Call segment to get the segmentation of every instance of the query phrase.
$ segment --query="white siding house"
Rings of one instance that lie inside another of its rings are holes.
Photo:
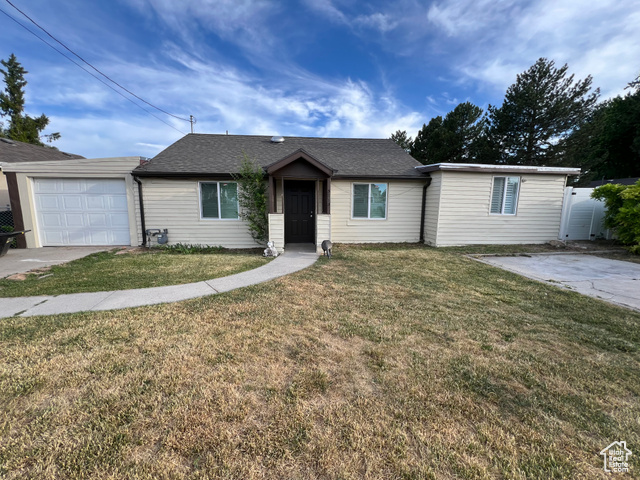
[[[86,159],[61,153],[56,161],[1,162],[12,192],[11,204],[19,206],[19,228],[32,231],[25,236],[27,247],[67,245],[148,245],[150,238],[142,230],[168,231],[168,242],[240,248],[264,247],[252,239],[247,222],[242,220],[238,197],[239,185],[235,178],[247,158],[263,171],[268,188],[269,238],[280,252],[289,244],[305,243],[320,252],[323,239],[338,243],[362,243],[421,242],[434,246],[490,244],[542,243],[558,238],[567,176],[578,174],[580,169],[444,163],[422,166],[390,139],[354,139],[188,134],[146,163],[138,157]],[[26,159],[50,154],[50,149],[25,145],[0,145],[0,153],[24,151]]]
[[[200,202],[200,186],[201,182],[213,184],[221,180],[215,178],[201,179],[176,179],[146,178],[142,180],[143,199],[146,229],[169,229],[168,235],[169,243],[174,244],[178,243],[220,246],[227,248],[253,248],[258,246],[251,236],[247,224],[236,216],[236,218],[207,218],[202,215],[202,206]]]
[[[544,243],[558,238],[567,175],[579,174],[579,169],[539,167],[481,165],[474,164],[436,164],[417,168],[432,175],[432,182],[428,189],[425,228],[425,242],[433,246],[446,246],[476,244],[511,244]],[[505,187],[505,180],[513,186]]]
[[[380,183],[380,180],[363,178],[356,181],[337,180],[332,182],[331,195],[331,241],[341,243],[364,243],[419,242],[421,204],[422,192],[425,180],[413,181],[394,181],[384,182],[387,186],[387,210],[385,218],[353,218],[353,184]]]

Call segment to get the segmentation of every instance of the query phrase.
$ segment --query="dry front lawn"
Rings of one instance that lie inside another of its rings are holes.
[[[64,264],[23,276],[19,280],[9,279],[0,279],[0,297],[32,296],[105,291],[142,288],[191,283],[230,275],[259,267],[270,260],[255,252],[235,253],[231,251],[203,254],[173,254],[158,250],[154,250],[131,253],[124,253],[115,250],[107,252],[101,252]]]
[[[640,314],[536,282],[469,260],[457,250],[438,250],[414,246],[360,247],[337,246],[332,260],[321,259],[311,268],[276,281],[212,297],[175,304],[109,312],[0,321],[0,478],[69,478],[390,479],[605,479],[599,451],[615,440],[624,440],[632,451],[631,474],[617,478],[640,476]]]

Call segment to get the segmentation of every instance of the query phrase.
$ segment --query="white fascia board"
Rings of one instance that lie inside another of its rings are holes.
[[[414,167],[416,170],[427,173],[433,171],[452,171],[481,172],[494,173],[498,171],[507,173],[511,172],[518,173],[539,173],[569,175],[579,175],[582,169],[578,168],[554,167],[538,166],[505,165],[491,164],[450,163],[436,163],[438,164],[423,165]]]

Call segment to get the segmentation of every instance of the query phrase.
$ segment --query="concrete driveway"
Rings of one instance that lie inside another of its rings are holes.
[[[495,256],[473,257],[478,260],[533,279],[560,286],[619,305],[640,311],[640,264],[580,254],[532,254],[527,256],[493,257]]]
[[[5,256],[0,257],[0,279],[18,273],[24,273],[31,270],[47,266],[60,264],[84,257],[95,252],[110,250],[117,247],[102,246],[104,247],[49,247],[26,249],[10,249]]]

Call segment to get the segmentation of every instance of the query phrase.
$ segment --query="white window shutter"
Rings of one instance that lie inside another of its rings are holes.
[[[512,215],[516,213],[516,208],[519,186],[519,177],[507,177],[506,193],[505,197],[505,201],[503,213]]]
[[[504,195],[505,181],[505,177],[494,177],[493,189],[492,193],[490,213],[498,214],[502,214],[502,203]]]

